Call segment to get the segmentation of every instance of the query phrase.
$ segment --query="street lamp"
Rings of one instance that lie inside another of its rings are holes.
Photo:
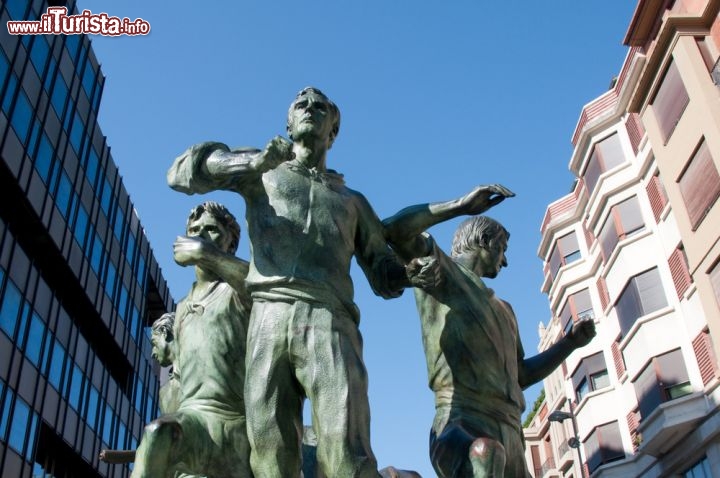
[[[578,454],[581,478],[586,478],[583,466],[582,456],[581,456],[576,417],[573,413],[560,410],[555,410],[548,417],[548,421],[561,423],[567,419],[571,419],[574,436],[570,438],[567,442],[570,447],[576,449]]]

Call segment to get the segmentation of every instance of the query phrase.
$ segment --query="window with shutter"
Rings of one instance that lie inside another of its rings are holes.
[[[663,140],[667,143],[680,119],[689,101],[689,97],[681,78],[679,71],[673,60],[667,70],[660,86],[651,104],[652,109],[658,124]]]
[[[687,260],[682,243],[674,251],[668,259],[668,263],[678,298],[681,298],[692,282],[692,279],[689,273]]]
[[[667,305],[667,299],[665,295],[660,276],[657,268],[653,268],[635,276],[630,279],[621,293],[616,304],[616,311],[623,337],[628,333],[638,318],[660,309]]]
[[[604,277],[599,277],[596,284],[600,298],[602,310],[604,311],[607,307],[610,301],[609,297],[609,293],[607,287],[606,282]]]
[[[569,296],[560,313],[560,323],[565,335],[571,330],[573,323],[579,320],[593,320],[595,315],[590,296],[589,289],[584,289]]]
[[[700,372],[701,377],[704,385],[707,385],[716,376],[718,369],[718,364],[716,356],[708,330],[703,330],[695,338],[692,343],[693,348]]]
[[[686,206],[692,229],[696,230],[707,213],[720,195],[720,176],[709,150],[707,143],[703,140],[678,181],[682,197]]]
[[[637,196],[633,196],[611,207],[610,212],[600,231],[600,241],[603,257],[606,262],[609,259],[620,240],[628,238],[644,229],[644,222]]]
[[[652,358],[633,383],[636,393],[641,419],[647,418],[660,404],[690,394],[692,390],[684,360],[680,349],[674,350]]]
[[[550,256],[549,263],[551,277],[555,277],[562,266],[567,265],[580,259],[581,255],[575,231],[558,238]]]
[[[616,421],[597,426],[587,438],[584,443],[585,453],[589,473],[594,472],[600,465],[625,458],[625,453],[622,446],[622,441],[619,427]]]
[[[611,345],[611,350],[618,378],[620,378],[626,370],[624,358],[621,350],[620,350],[618,341],[616,339]]]
[[[594,147],[583,176],[584,181],[589,193],[592,194],[599,180],[601,174],[612,169],[626,161],[618,135],[615,133],[599,142]]]
[[[667,194],[657,172],[650,180],[646,186],[646,190],[656,223],[659,223],[660,216],[668,201]]]
[[[581,360],[578,366],[572,375],[572,381],[576,396],[578,404],[587,393],[604,388],[610,385],[605,359],[602,352],[598,352]]]
[[[642,139],[645,133],[645,131],[639,116],[637,113],[631,113],[627,118],[625,125],[634,152],[637,154],[639,150],[639,146]]]

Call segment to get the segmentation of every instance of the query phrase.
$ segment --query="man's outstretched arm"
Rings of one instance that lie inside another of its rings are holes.
[[[231,151],[224,143],[210,142],[202,143],[192,146],[175,159],[167,174],[167,183],[173,189],[188,194],[205,193],[216,190],[238,190],[244,182],[250,178],[259,177],[265,172],[292,158],[292,143],[279,136],[270,141],[264,150],[249,148],[243,148]]]
[[[502,186],[496,185],[478,186],[469,193],[462,197],[451,201],[414,205],[406,208],[383,221],[386,239],[404,260],[409,261],[414,258],[425,256],[431,254],[428,243],[419,235],[434,225],[462,215],[473,215],[480,214],[503,201],[506,197],[513,197],[514,193]]]
[[[575,350],[588,344],[596,334],[595,325],[594,320],[581,320],[574,323],[570,332],[547,350],[530,358],[522,360],[519,364],[519,384],[524,389],[540,381],[546,377],[554,370]]]
[[[174,258],[177,263],[182,266],[198,266],[214,273],[239,293],[245,293],[245,282],[249,269],[249,263],[231,254],[222,251],[213,244],[197,237],[178,236],[173,246]]]

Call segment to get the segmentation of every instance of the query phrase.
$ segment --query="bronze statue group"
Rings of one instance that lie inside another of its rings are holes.
[[[174,243],[174,258],[179,265],[195,267],[196,281],[173,315],[166,314],[153,325],[153,352],[162,366],[172,365],[173,375],[160,391],[161,416],[147,426],[136,454],[132,477],[205,476],[209,478],[298,478],[302,475],[303,402],[310,399],[318,477],[339,478],[419,475],[390,468],[379,471],[370,443],[366,369],[363,362],[358,309],[353,300],[350,264],[354,256],[376,294],[388,299],[400,296],[404,288],[414,288],[420,320],[430,386],[435,396],[436,415],[430,431],[430,459],[439,477],[527,477],[520,415],[525,408],[522,389],[543,379],[575,349],[587,344],[595,334],[593,321],[576,322],[571,331],[547,351],[525,359],[513,309],[484,284],[483,277],[494,278],[507,263],[505,253],[510,234],[497,222],[480,214],[515,194],[500,185],[480,186],[457,200],[411,206],[381,222],[363,195],[347,187],[342,175],[326,167],[326,155],[339,131],[340,113],[335,104],[316,88],[306,88],[299,93],[288,110],[287,139],[276,137],[263,149],[231,150],[221,142],[194,145],[176,159],[167,174],[170,187],[190,195],[225,189],[243,196],[252,257],[249,263],[235,257],[241,228],[225,206],[207,201],[191,211],[185,234]],[[433,225],[463,215],[471,216],[458,227],[448,256],[426,231]]]

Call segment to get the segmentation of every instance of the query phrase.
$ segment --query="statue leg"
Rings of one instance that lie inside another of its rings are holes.
[[[367,374],[362,359],[362,340],[356,323],[349,315],[304,304],[302,314],[298,313],[297,334],[293,339],[292,355],[297,357],[297,376],[311,401],[313,427],[317,435],[317,462],[326,476],[349,478],[379,478],[377,463],[370,446],[370,418],[367,390]]]
[[[182,429],[176,420],[165,416],[153,421],[145,427],[144,433],[136,453],[135,463],[131,476],[133,478],[162,478],[174,476],[174,464],[172,458],[182,440]]]
[[[294,313],[294,304],[255,301],[251,313],[246,361],[245,399],[248,439],[251,447],[250,464],[255,476],[271,478],[299,478],[301,470],[302,401],[304,396],[296,380],[288,357],[287,342],[287,329]]]
[[[438,436],[433,429],[430,436],[430,456],[433,466],[439,477],[444,478],[503,478],[506,460],[505,449],[499,441],[486,437],[478,437],[478,434],[485,434],[481,429],[471,428],[466,428],[466,424],[460,421],[453,421],[442,426],[442,431]],[[443,416],[436,416],[436,422],[444,423]]]
[[[470,462],[472,466],[473,474],[473,478],[503,478],[506,460],[505,448],[498,441],[488,438],[478,438],[472,444],[469,452]]]

